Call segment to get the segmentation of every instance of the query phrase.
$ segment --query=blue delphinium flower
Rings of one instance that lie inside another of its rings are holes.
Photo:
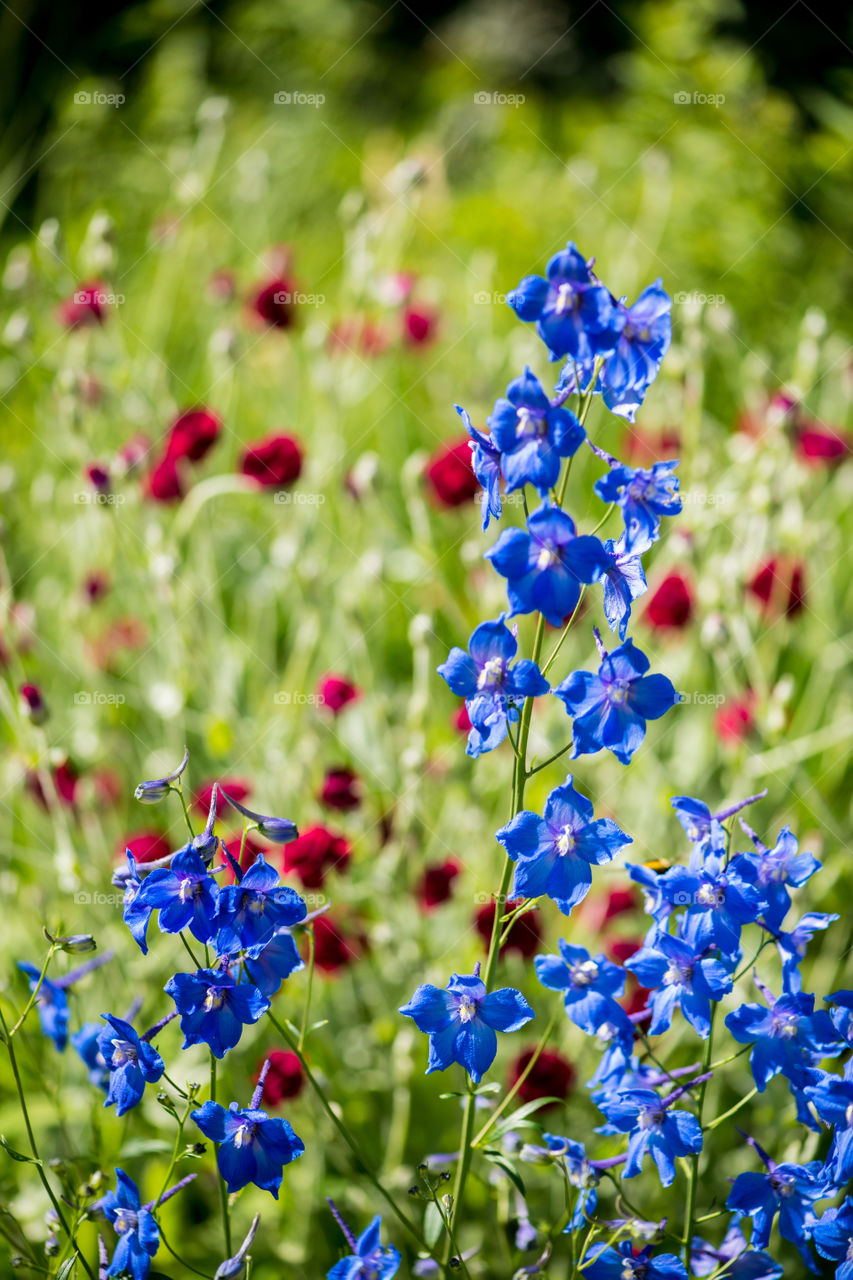
[[[583,1144],[573,1140],[548,1133],[543,1133],[543,1138],[552,1157],[560,1158],[565,1162],[569,1183],[578,1189],[579,1193],[576,1200],[572,1217],[563,1230],[566,1234],[576,1230],[593,1214],[597,1205],[600,1176],[594,1165],[588,1160]]]
[[[107,1025],[99,1032],[98,1049],[109,1072],[109,1088],[104,1107],[116,1104],[116,1116],[121,1116],[136,1106],[142,1098],[146,1083],[154,1083],[162,1077],[165,1069],[162,1058],[155,1048],[137,1033],[130,1023],[111,1014],[102,1015]]]
[[[227,1108],[209,1100],[190,1114],[206,1137],[218,1144],[217,1163],[221,1175],[232,1194],[251,1183],[269,1192],[277,1199],[285,1167],[304,1152],[304,1144],[284,1118],[273,1118],[255,1106],[240,1109],[235,1101]]]
[[[68,1001],[64,985],[53,981],[45,977],[41,982],[36,999],[36,1006],[42,1033],[51,1040],[60,1052],[64,1052],[68,1042],[68,1027],[70,1016]],[[41,975],[41,970],[26,962],[18,962],[18,967],[28,978],[31,993],[37,989]]]
[[[767,901],[762,919],[770,930],[778,930],[792,902],[787,886],[800,888],[822,865],[811,853],[799,851],[798,843],[789,827],[783,828],[773,849],[766,847],[747,826],[742,823],[754,844],[757,851],[739,854],[732,862],[739,874],[756,885]]]
[[[655,379],[671,342],[671,298],[665,293],[660,279],[644,290],[630,307],[617,302],[617,315],[623,323],[614,351],[605,360],[600,377],[604,402],[611,411],[633,423],[648,388]]]
[[[520,812],[495,835],[516,865],[511,893],[513,897],[537,897],[546,893],[566,915],[587,895],[591,884],[591,867],[609,862],[622,847],[632,840],[609,819],[594,819],[592,802],[576,790],[570,774],[564,784],[551,792],[545,804],[544,817],[527,810]]]
[[[647,721],[660,718],[679,701],[679,696],[669,679],[661,674],[647,675],[650,660],[629,640],[610,653],[600,647],[601,661],[598,672],[574,671],[553,691],[573,718],[573,737],[572,758],[608,748],[622,764],[627,765],[645,737]],[[595,631],[596,639],[600,646],[600,636]]]
[[[239,1041],[244,1025],[255,1023],[269,1008],[269,1000],[249,981],[240,982],[225,970],[201,969],[194,974],[178,973],[168,980],[164,988],[174,1001],[180,1017],[180,1025],[185,1037],[183,1049],[195,1044],[206,1043],[216,1058],[220,1058]]]
[[[803,915],[792,930],[775,933],[775,940],[782,964],[783,990],[787,993],[796,993],[802,991],[802,979],[800,968],[810,942],[815,932],[824,930],[841,917],[836,914],[810,912]]]
[[[727,865],[724,855],[714,852],[705,855],[698,870],[677,867],[669,869],[661,876],[660,889],[663,896],[672,906],[684,906],[697,946],[717,946],[725,956],[734,957],[739,954],[742,927],[757,920],[764,906],[764,900],[757,888],[738,874],[736,859]]]
[[[128,848],[126,852],[127,868],[121,877],[124,887],[122,918],[144,955],[148,952],[146,937],[147,929],[153,909],[140,898],[142,883],[134,857]],[[112,882],[117,883],[116,876]]]
[[[838,1055],[844,1047],[828,1014],[823,1011],[814,1011],[814,995],[802,993],[784,994],[777,999],[763,987],[768,1006],[748,1002],[725,1016],[726,1027],[740,1044],[754,1044],[750,1056],[750,1064],[757,1088],[762,1092],[771,1078],[780,1073],[799,1090],[814,1082],[810,1069],[825,1057]]]
[[[513,614],[540,611],[551,625],[560,626],[574,610],[580,597],[581,585],[598,581],[609,567],[609,560],[599,539],[590,535],[577,535],[574,521],[560,508],[546,503],[528,517],[526,529],[512,528],[503,531],[494,546],[486,554],[496,571],[507,580],[508,599]]]
[[[258,830],[260,835],[274,844],[287,844],[298,838],[299,833],[296,824],[291,820],[284,818],[260,814],[247,808],[223,791],[223,794],[230,805],[249,821],[249,828]]]
[[[116,1167],[116,1192],[110,1191],[100,1200],[99,1209],[111,1222],[119,1238],[114,1254],[106,1275],[113,1277],[129,1274],[135,1280],[146,1280],[150,1273],[151,1260],[157,1252],[159,1244],[159,1228],[153,1215],[147,1207],[143,1207],[137,1186],[122,1169]]]
[[[427,1073],[446,1069],[455,1062],[463,1066],[476,1084],[494,1061],[497,1050],[497,1031],[508,1032],[518,1030],[535,1016],[521,992],[511,988],[503,988],[489,993],[479,977],[479,964],[471,975],[452,974],[445,991],[427,983],[419,986],[411,1000],[398,1011],[413,1019],[418,1029],[429,1035],[429,1053]]]
[[[181,764],[173,772],[155,780],[145,781],[137,785],[134,795],[137,800],[145,804],[154,804],[159,802],[168,795],[185,770],[189,759],[189,752],[186,746]]]
[[[264,995],[270,997],[277,992],[286,978],[305,967],[291,934],[287,929],[278,931],[257,956],[249,960],[247,966],[251,980]]]
[[[256,860],[237,884],[225,886],[220,890],[218,924],[216,939],[217,949],[221,955],[243,950],[253,957],[258,955],[279,929],[301,922],[308,912],[303,900],[292,888],[280,885],[278,872],[266,862],[263,854],[259,854]]]
[[[723,1274],[733,1280],[780,1280],[784,1269],[766,1253],[752,1248],[748,1245],[738,1221],[736,1219],[729,1228],[720,1246],[713,1246],[699,1236],[693,1236],[691,1254],[691,1270],[696,1277],[709,1276],[722,1268],[722,1264],[726,1264]]]
[[[468,652],[458,647],[453,648],[445,661],[437,669],[454,693],[464,698],[472,726],[468,740],[467,753],[475,757],[498,746],[506,736],[508,719],[518,719],[517,707],[527,696],[536,696],[547,693],[550,687],[533,661],[523,659],[511,665],[517,650],[517,639],[502,620],[482,622],[471,635]]]
[[[539,335],[548,348],[552,360],[569,355],[576,364],[589,367],[594,356],[613,349],[620,323],[611,294],[593,275],[589,266],[572,242],[565,249],[552,257],[546,268],[547,279],[536,275],[525,277],[507,297],[507,303],[524,322],[535,321]]]
[[[853,1044],[853,990],[841,990],[824,997],[825,1002],[830,1006],[830,1017],[839,1035],[848,1046]]]
[[[711,834],[715,827],[721,827],[712,814],[707,804],[700,800],[685,796],[676,796],[671,798],[670,802],[691,844],[702,844]],[[723,830],[722,835],[726,836]]]
[[[836,1185],[841,1186],[847,1183],[853,1175],[853,1079],[834,1076],[827,1073],[819,1083],[809,1086],[805,1090],[806,1096],[813,1105],[821,1119],[833,1128],[833,1139],[826,1161],[827,1172]]]
[[[480,431],[474,427],[468,413],[459,405],[455,407],[463,422],[471,440],[472,458],[472,469],[483,490],[481,500],[482,526],[484,530],[488,528],[490,518],[500,519],[502,512],[501,487],[501,453],[489,434]]]
[[[78,1031],[71,1036],[71,1042],[87,1069],[90,1083],[106,1092],[109,1088],[110,1072],[100,1048],[100,1037],[103,1029],[98,1022],[86,1022]]]
[[[679,1006],[685,1018],[704,1040],[710,1033],[711,1006],[732,989],[732,974],[721,961],[708,955],[706,944],[695,936],[677,936],[653,929],[642,948],[625,961],[625,967],[633,972],[641,985],[653,992],[649,1004],[652,1014],[649,1034],[656,1035],[670,1028],[674,1009]]]
[[[397,1274],[401,1259],[399,1251],[392,1245],[382,1246],[381,1241],[381,1216],[377,1214],[356,1240],[347,1229],[347,1240],[353,1252],[340,1259],[327,1274],[327,1280],[389,1280]]]
[[[597,1100],[596,1104],[609,1122],[598,1132],[629,1133],[627,1157],[622,1176],[628,1178],[636,1176],[641,1172],[643,1160],[647,1152],[651,1154],[664,1187],[670,1186],[675,1176],[674,1159],[696,1153],[702,1149],[702,1131],[696,1118],[692,1113],[671,1107],[672,1094],[668,1100],[662,1100],[654,1090],[638,1089],[625,1091]]]
[[[624,541],[625,551],[629,554],[641,554],[659,537],[660,517],[677,515],[683,508],[678,492],[678,479],[673,473],[678,461],[655,462],[650,469],[635,468],[622,464],[615,465],[595,483],[595,492],[604,502],[616,502],[621,509],[625,528]]]
[[[751,1218],[753,1222],[751,1244],[760,1250],[767,1247],[774,1218],[779,1215],[778,1225],[781,1236],[796,1245],[804,1260],[811,1265],[807,1244],[811,1206],[830,1192],[822,1163],[818,1159],[805,1165],[786,1162],[777,1165],[753,1142],[766,1165],[767,1173],[743,1172],[736,1177],[726,1203],[730,1210]]]
[[[491,434],[490,439],[501,452],[501,470],[509,493],[530,483],[544,497],[558,480],[561,460],[574,454],[585,439],[585,431],[576,416],[565,408],[552,406],[539,381],[527,367],[524,374],[509,384],[506,397],[499,398],[487,422]]]
[[[631,1242],[626,1240],[614,1246],[593,1246],[589,1251],[592,1262],[584,1266],[583,1275],[591,1280],[687,1280],[687,1272],[679,1257],[670,1253],[653,1255],[651,1244],[636,1252]]]
[[[166,933],[179,933],[187,927],[199,942],[206,944],[214,938],[216,931],[216,918],[219,906],[219,887],[208,871],[201,854],[189,843],[174,854],[169,866],[154,870],[145,879],[136,897],[135,907],[149,907],[159,911],[159,928]]]
[[[214,1274],[214,1280],[238,1280],[246,1274],[247,1266],[247,1256],[254,1240],[260,1221],[260,1214],[256,1214],[242,1243],[235,1254],[221,1263]]]
[[[640,556],[625,552],[624,536],[618,541],[607,539],[602,545],[610,563],[601,579],[603,590],[603,605],[605,616],[611,631],[617,632],[621,641],[625,640],[633,602],[647,591],[647,584]]]
[[[853,1199],[849,1195],[840,1206],[828,1208],[810,1229],[811,1238],[819,1255],[839,1264],[835,1273],[836,1280],[853,1280]]]
[[[537,978],[546,988],[563,992],[567,1016],[588,1035],[597,1036],[602,1029],[616,1028],[617,1033],[629,1040],[633,1039],[633,1026],[616,998],[624,992],[625,971],[601,954],[593,958],[585,948],[571,945],[561,938],[558,944],[560,955],[538,955],[534,962]]]

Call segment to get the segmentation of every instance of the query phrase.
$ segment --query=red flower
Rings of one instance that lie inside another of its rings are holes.
[[[611,959],[618,964],[622,965],[643,946],[642,940],[628,937],[611,939],[607,944],[607,951]]]
[[[481,488],[472,470],[471,452],[467,437],[452,444],[445,445],[430,459],[424,474],[433,496],[440,505],[452,508],[473,500]]]
[[[296,1053],[288,1050],[271,1050],[264,1056],[270,1063],[263,1090],[262,1102],[270,1106],[279,1106],[283,1101],[296,1097],[301,1092],[304,1082],[301,1063]],[[254,1077],[254,1084],[258,1083],[262,1061]]]
[[[509,933],[501,949],[501,955],[510,950],[517,950],[522,957],[529,959],[537,952],[541,942],[541,930],[539,913],[534,909],[523,914],[512,923]],[[491,901],[478,909],[474,918],[475,927],[488,949],[491,939],[496,906],[495,902]],[[523,899],[505,901],[500,914],[505,915],[521,906]],[[505,924],[501,926],[502,932],[507,928]]]
[[[345,811],[357,808],[361,803],[358,785],[359,779],[353,771],[343,767],[327,768],[319,797],[321,803],[331,808]]]
[[[460,734],[467,735],[472,727],[466,703],[463,701],[453,717],[453,726]]]
[[[649,599],[644,612],[644,619],[653,627],[663,629],[681,629],[687,625],[692,615],[694,600],[688,579],[675,571],[666,576],[660,583]]]
[[[781,557],[774,557],[764,561],[747,585],[747,590],[763,607],[765,612],[783,612],[790,617],[800,612],[805,607],[805,567],[801,561],[789,561]]]
[[[226,849],[238,864],[243,872],[247,871],[256,861],[260,854],[269,855],[270,850],[268,845],[263,844],[255,838],[254,833],[247,833],[244,844],[242,832],[223,842]],[[226,868],[223,874],[223,883],[236,883],[236,877],[233,869],[226,859]],[[240,859],[241,843],[243,848],[243,855]]]
[[[145,496],[156,501],[166,503],[181,500],[184,495],[184,487],[182,479],[174,458],[166,454],[155,465],[146,478],[144,486]]]
[[[749,689],[741,698],[729,702],[716,711],[714,723],[718,738],[727,745],[733,745],[742,741],[751,733],[755,726],[754,706],[755,696]]]
[[[303,455],[301,447],[295,438],[285,434],[272,434],[264,439],[248,446],[241,457],[240,472],[253,479],[262,487],[283,487],[293,483],[301,476]]]
[[[402,316],[403,338],[406,345],[417,346],[428,344],[435,337],[439,315],[432,308],[407,306],[403,311]]]
[[[106,287],[101,281],[80,284],[69,299],[64,300],[59,306],[57,314],[59,320],[67,328],[72,330],[87,325],[102,324],[105,316]]]
[[[283,276],[277,276],[255,287],[249,299],[249,304],[255,316],[267,326],[282,329],[290,328],[295,322],[297,310],[297,288],[292,280]]]
[[[157,831],[149,830],[129,835],[117,848],[117,855],[120,859],[124,859],[126,851],[130,851],[137,863],[146,864],[168,856],[172,852],[171,845],[166,836]]]
[[[53,771],[54,784],[60,801],[68,807],[72,807],[75,803],[77,786],[79,779],[79,771],[77,767],[67,756]]]
[[[846,434],[836,430],[825,428],[815,423],[801,425],[797,430],[795,437],[795,446],[797,454],[807,465],[816,466],[823,464],[831,465],[840,463],[850,452],[850,440]]]
[[[348,938],[325,913],[317,917],[313,923],[315,943],[315,963],[318,968],[330,972],[349,965],[357,958],[358,952],[353,938]]]
[[[416,891],[420,903],[423,909],[429,911],[449,900],[452,896],[452,886],[461,869],[457,861],[451,858],[440,864],[436,864],[425,869]]]
[[[213,299],[218,302],[228,302],[234,297],[236,287],[234,273],[225,267],[214,271],[207,283],[208,292]]]
[[[84,468],[84,474],[87,480],[98,493],[108,493],[110,490],[110,474],[106,467],[98,463],[89,463]]]
[[[251,795],[252,789],[251,782],[238,778],[226,777],[221,779],[214,779],[204,784],[196,791],[193,802],[197,810],[206,817],[209,811],[212,798],[213,785],[217,785],[219,789],[219,814],[223,812],[227,804],[222,792],[226,793],[239,803],[243,802]]]
[[[284,848],[284,872],[295,874],[304,888],[322,888],[326,874],[330,869],[345,870],[351,855],[351,847],[346,838],[321,825],[309,828]]]
[[[318,692],[322,705],[326,707],[335,715],[361,696],[361,692],[359,688],[345,677],[332,674],[328,674],[322,678],[318,686]]]
[[[166,456],[174,460],[185,458],[193,462],[201,461],[215,443],[221,433],[222,423],[216,414],[203,406],[183,411],[173,422],[170,428],[166,449]]]
[[[576,1075],[574,1066],[557,1051],[542,1050],[533,1067],[518,1090],[517,1099],[523,1104],[547,1097],[565,1099],[572,1090]],[[513,1088],[529,1063],[535,1050],[529,1049],[521,1053],[510,1066],[507,1084],[509,1088]],[[550,1103],[543,1110],[554,1104]]]
[[[29,683],[21,685],[19,691],[21,707],[25,715],[36,725],[41,725],[46,721],[48,714],[47,708],[40,687]]]
[[[106,596],[110,589],[110,582],[108,576],[101,570],[91,570],[85,577],[82,584],[83,595],[90,604],[95,604]]]

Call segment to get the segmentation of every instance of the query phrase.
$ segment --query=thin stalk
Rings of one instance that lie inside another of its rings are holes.
[[[690,1157],[687,1172],[688,1185],[684,1235],[683,1239],[685,1266],[690,1267],[692,1241],[696,1211],[696,1200],[698,1188],[698,1179],[700,1152],[696,1152]],[[708,1073],[710,1068],[716,1005],[712,1005],[708,1038],[706,1043],[703,1061],[703,1072]],[[700,1084],[696,1098],[696,1119],[701,1130],[703,1109],[708,1080],[706,1079]]]
[[[28,1000],[20,1016],[15,1024],[9,1032],[10,1038],[13,1037],[24,1022],[32,1009],[36,1001],[40,990],[46,976],[49,965],[55,950],[54,945],[51,945],[48,952],[36,985],[31,992]]]
[[[308,926],[308,962],[307,985],[301,1027],[298,1042],[298,1051],[303,1052],[306,1035],[311,1002],[315,962],[315,940],[313,924]]]
[[[448,1265],[452,1254],[458,1213],[462,1200],[472,1155],[472,1137],[475,1118],[476,1096],[468,1079],[468,1093],[464,1110],[459,1161],[457,1165],[452,1204],[450,1210],[448,1232],[444,1256],[444,1266]]]
[[[757,1085],[746,1095],[727,1111],[705,1126],[706,1132],[712,1130],[726,1120],[734,1115],[757,1095],[758,1091]]]
[[[221,1211],[227,1259],[232,1256],[230,1213],[228,1198],[228,1191],[224,1179],[220,1174],[218,1178]],[[216,1103],[217,1071],[217,1060],[211,1050],[210,1055],[210,1100]],[[214,1144],[218,1158],[219,1144]]]
[[[495,1123],[520,1090],[544,1049],[557,1021],[557,1012],[555,1010],[528,1063],[513,1086],[493,1113],[490,1118],[473,1140],[473,1147],[480,1146]]]

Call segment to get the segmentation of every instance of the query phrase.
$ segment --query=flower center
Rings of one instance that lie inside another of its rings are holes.
[[[537,569],[542,571],[552,567],[559,562],[560,557],[558,551],[554,548],[552,544],[542,544],[537,557]]]
[[[528,438],[532,436],[544,436],[547,432],[547,422],[544,414],[540,411],[533,410],[525,405],[517,409],[517,416],[516,435],[518,439]]]
[[[795,1015],[788,1013],[781,1014],[773,1014],[772,1023],[773,1034],[780,1038],[788,1040],[794,1039],[797,1035],[798,1027],[797,1019]]]
[[[575,307],[577,300],[577,296],[573,285],[567,281],[559,285],[554,306],[554,310],[556,314],[561,315]]]
[[[653,1129],[659,1127],[664,1118],[664,1112],[659,1109],[653,1109],[649,1107],[645,1107],[640,1110],[638,1118],[638,1125],[640,1129],[647,1130]]]
[[[575,850],[577,842],[574,833],[570,827],[566,824],[563,828],[556,842],[557,848],[560,855],[565,855]]]
[[[722,906],[725,898],[724,890],[717,886],[706,882],[701,885],[697,895],[696,901],[702,905],[716,907]]]
[[[498,657],[487,659],[481,670],[478,678],[477,685],[478,689],[493,688],[499,684],[502,680],[504,675],[504,664],[502,659]]]
[[[233,1139],[234,1143],[237,1147],[242,1147],[251,1144],[254,1136],[256,1125],[246,1122],[235,1131]]]
[[[789,1198],[795,1194],[795,1185],[794,1178],[789,1174],[783,1174],[773,1173],[769,1179],[770,1185],[776,1195],[785,1198]]]
[[[138,1224],[137,1212],[127,1207],[120,1206],[116,1211],[113,1223],[116,1232],[121,1235],[136,1229]]]
[[[573,984],[577,987],[587,987],[593,984],[596,980],[598,976],[598,965],[591,959],[582,962],[573,966],[570,971]]]
[[[683,986],[688,985],[692,976],[692,965],[680,965],[672,963],[666,971],[663,979],[664,985]]]
[[[225,1001],[224,993],[219,989],[211,986],[207,988],[206,994],[203,1007],[206,1012],[210,1012],[220,1009],[223,1005]]]
[[[622,681],[611,683],[607,689],[607,696],[611,705],[620,706],[627,704],[629,695],[629,683]]]
[[[263,896],[259,895],[253,895],[248,902],[248,908],[249,912],[256,915],[262,913],[265,909],[265,900]]]
[[[136,1063],[138,1054],[135,1047],[131,1042],[121,1039],[113,1039],[111,1043],[113,1044],[112,1065],[113,1069],[123,1066],[129,1063]]]
[[[461,1022],[466,1023],[470,1022],[476,1017],[477,1011],[477,1005],[475,1001],[467,996],[463,996],[460,1000],[458,1008],[458,1015]]]

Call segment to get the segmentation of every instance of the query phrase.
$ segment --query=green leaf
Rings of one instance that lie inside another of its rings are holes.
[[[501,1092],[501,1085],[497,1082],[492,1082],[480,1086],[473,1092],[477,1095],[495,1094]]]
[[[12,1159],[20,1162],[31,1163],[42,1166],[43,1162],[40,1160],[19,1152],[11,1147],[4,1135],[0,1135],[0,1143],[7,1153]]]
[[[466,1093],[459,1091],[452,1091],[443,1093],[438,1096],[442,1100],[451,1098],[468,1097]]]
[[[67,1280],[72,1275],[78,1256],[76,1253],[72,1257],[66,1260],[60,1267],[56,1275],[56,1280]]]
[[[489,1133],[490,1140],[494,1140],[512,1129],[520,1126],[522,1122],[536,1111],[550,1104],[562,1102],[564,1100],[551,1096],[536,1099],[523,1105],[501,1120]]]
[[[488,1161],[498,1167],[509,1177],[513,1184],[526,1199],[526,1191],[524,1183],[514,1166],[507,1160],[501,1152],[490,1149],[485,1149],[484,1154]]]
[[[424,1238],[427,1244],[431,1247],[438,1241],[444,1229],[444,1223],[439,1209],[435,1201],[431,1201],[427,1204],[424,1219]]]

